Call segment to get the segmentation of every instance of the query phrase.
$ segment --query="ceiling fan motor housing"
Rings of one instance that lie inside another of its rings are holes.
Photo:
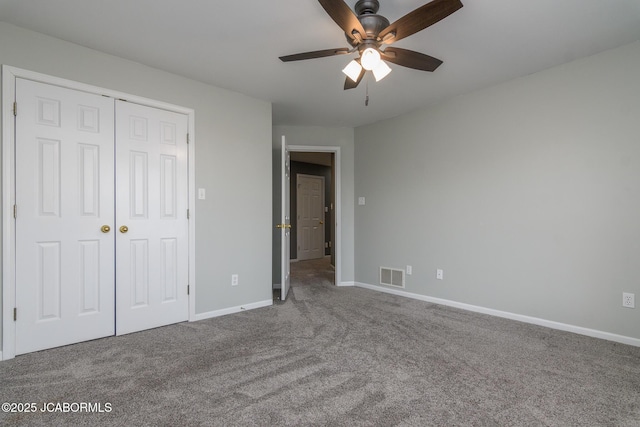
[[[378,0],[359,0],[354,7],[357,17],[366,33],[366,38],[375,40],[380,32],[381,31],[390,25],[390,23],[387,18],[376,14],[379,8],[379,4]],[[355,47],[360,43],[356,40],[351,39],[347,34],[347,39],[350,44]]]

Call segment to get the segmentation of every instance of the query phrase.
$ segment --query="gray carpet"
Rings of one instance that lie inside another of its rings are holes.
[[[115,425],[119,426],[156,425],[266,426],[270,425],[447,426],[640,426],[640,348],[604,341],[357,288],[332,287],[333,273],[322,260],[315,266],[325,269],[315,276],[309,262],[292,263],[293,286],[288,300],[270,307],[193,323],[185,323],[120,337],[113,337],[26,355],[0,363],[0,402],[68,403],[91,402],[111,405],[111,413],[0,413],[1,426]]]

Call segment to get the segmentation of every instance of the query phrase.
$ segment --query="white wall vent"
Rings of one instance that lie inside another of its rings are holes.
[[[405,288],[405,274],[404,270],[400,269],[396,269],[384,267],[380,267],[380,284],[383,285],[392,286],[401,288]]]

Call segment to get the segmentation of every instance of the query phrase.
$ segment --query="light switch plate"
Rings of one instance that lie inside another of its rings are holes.
[[[365,197],[359,197],[358,200],[358,205],[362,205],[361,206],[365,205]]]
[[[205,189],[203,188],[199,188],[198,191],[198,199],[203,200],[205,199],[206,195]]]

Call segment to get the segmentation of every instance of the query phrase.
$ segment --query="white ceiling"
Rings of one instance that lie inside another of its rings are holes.
[[[301,52],[347,46],[344,34],[316,0],[227,0],[0,0],[0,20],[200,81],[272,102],[274,125],[357,126],[396,116],[455,96],[538,71],[640,39],[640,0],[462,0],[464,7],[444,20],[421,32],[398,42],[395,46],[422,52],[443,60],[444,64],[432,74],[389,64],[394,71],[381,82],[369,84],[370,106],[364,106],[366,88],[364,82],[355,90],[343,91],[344,76],[340,71],[351,58],[342,56],[287,63],[281,63],[279,56]],[[392,22],[428,1],[424,0],[381,0],[380,13]],[[357,0],[346,0],[351,8]]]

